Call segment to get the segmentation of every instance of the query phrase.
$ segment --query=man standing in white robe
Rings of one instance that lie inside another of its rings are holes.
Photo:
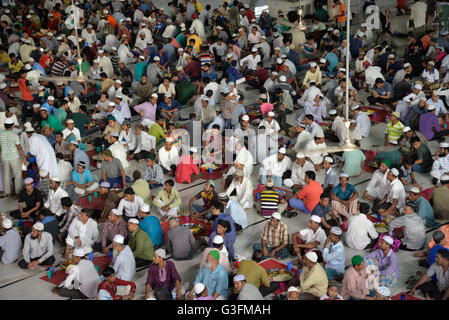
[[[48,141],[46,137],[40,134],[30,132],[31,136],[29,138],[30,153],[36,157],[36,162],[38,166],[39,170],[44,169],[48,171],[51,177],[59,177],[59,174],[55,152],[51,145]]]

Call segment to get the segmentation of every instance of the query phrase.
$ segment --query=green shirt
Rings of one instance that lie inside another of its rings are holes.
[[[48,120],[42,120],[41,125],[43,127],[47,126],[51,128],[54,128],[54,133],[56,133],[60,132],[64,130],[64,127],[60,121],[55,116],[51,115],[49,115],[47,119]]]
[[[361,163],[366,160],[366,158],[364,154],[361,150],[357,149],[356,150],[350,151],[346,151],[344,152],[342,157],[342,161],[344,161],[343,172],[349,175],[350,176],[355,176],[360,175],[361,171]]]
[[[421,159],[424,161],[421,163],[421,167],[424,171],[428,171],[431,169],[433,162],[431,154],[429,150],[426,145],[422,144],[421,144],[420,148],[417,151],[417,160]]]
[[[152,201],[152,197],[148,182],[142,179],[137,179],[134,183],[132,187],[136,195],[140,196],[146,204],[151,205]]]
[[[180,46],[181,48],[185,48],[187,44],[187,39],[183,33],[182,32],[178,34],[175,39],[176,39],[176,40]]]
[[[158,194],[155,198],[153,203],[156,207],[161,208],[164,206],[168,206],[170,208],[175,208],[180,206],[182,202],[179,193],[176,189],[172,188],[171,193],[169,198],[168,195],[165,189],[161,189]],[[158,199],[159,199],[163,202],[163,206],[159,203]]]
[[[166,137],[165,133],[164,133],[163,129],[158,123],[154,123],[149,129],[148,133],[156,138],[156,145],[158,145],[160,141]]]
[[[61,123],[64,123],[66,121],[67,117],[67,113],[65,109],[61,107],[59,107],[53,112],[53,116],[57,118]]]
[[[133,253],[134,257],[145,260],[152,260],[154,255],[154,248],[151,239],[146,232],[139,228],[138,228],[132,233],[132,237],[128,244]]]
[[[178,101],[181,105],[185,105],[190,98],[197,94],[198,90],[198,89],[195,84],[191,83],[185,80],[181,82],[176,86],[176,96]]]
[[[85,134],[86,130],[85,125],[87,125],[91,122],[90,121],[89,117],[85,114],[80,112],[75,112],[77,113],[72,113],[71,118],[74,122],[75,123],[75,127],[79,129],[80,130],[80,134],[82,137],[86,135]]]
[[[242,260],[237,270],[237,274],[242,274],[246,277],[246,282],[252,284],[258,288],[259,288],[261,281],[265,287],[270,287],[270,278],[266,270],[256,262],[252,260]]]
[[[397,150],[380,152],[373,158],[376,160],[382,159],[387,160],[390,162],[390,168],[395,167],[399,168],[402,164],[402,155],[398,148]]]
[[[388,140],[398,141],[403,132],[401,131],[404,129],[404,125],[399,121],[394,125],[393,124],[391,121],[389,121],[386,127],[385,132],[388,136]]]
[[[11,130],[5,130],[1,132],[0,133],[1,158],[2,161],[13,160],[18,160],[19,158],[19,153],[17,147],[20,143],[20,140],[18,135]]]

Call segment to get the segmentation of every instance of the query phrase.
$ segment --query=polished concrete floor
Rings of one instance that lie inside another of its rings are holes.
[[[15,263],[10,265],[0,265],[0,299],[40,299],[44,300],[51,299],[65,299],[51,293],[53,285],[38,278],[46,274],[44,270],[27,271],[21,270]],[[266,221],[258,212],[256,207],[247,211],[249,226],[238,235],[235,244],[235,252],[244,257],[251,257],[252,251],[252,244],[260,241],[261,234]],[[393,295],[400,292],[405,291],[405,281],[409,275],[413,274],[418,270],[424,271],[425,269],[418,266],[418,259],[413,257],[412,252],[398,251],[400,274],[399,284],[391,290]],[[200,259],[200,254],[190,261],[175,261],[176,267],[182,278],[183,287],[190,288],[196,276]],[[204,187],[205,180],[198,180],[190,185],[178,185],[174,186],[180,191],[183,202],[182,207],[187,208],[190,198],[200,191]],[[385,124],[381,123],[372,127],[370,137],[364,141],[364,146],[383,145]],[[301,213],[296,217],[282,220],[288,225],[291,234],[307,227],[308,215]],[[137,285],[136,299],[143,299],[145,292],[145,284],[147,273],[147,269],[137,272],[134,280]],[[350,183],[355,186],[359,194],[363,194],[371,174],[365,173],[359,176],[350,179]],[[257,90],[246,90],[246,85],[244,84],[237,88],[245,92],[245,103],[254,103],[258,94]],[[6,213],[17,208],[17,202],[3,198],[0,202],[0,211]],[[417,179],[424,188],[432,187],[429,175],[417,174]],[[363,254],[363,252],[350,249],[345,246],[346,265],[350,265],[350,260],[354,254]],[[134,169],[143,170],[143,164],[132,161],[127,173],[131,174]],[[252,183],[255,188],[259,181],[258,166],[253,169]],[[296,119],[299,115],[299,110],[287,116],[288,122],[292,125],[296,123]],[[58,243],[55,247],[56,264],[61,261],[61,248]],[[428,146],[433,154],[437,150],[438,142],[429,142]],[[324,183],[324,173],[322,169],[318,174],[317,179],[320,183]],[[203,4],[210,3],[213,8],[218,4],[217,0],[203,1]],[[184,108],[182,112],[183,117],[187,117],[192,108]],[[401,46],[400,51],[406,43],[406,38],[399,39]],[[221,178],[217,184],[216,192],[221,192]],[[361,98],[365,103],[365,93],[360,92]],[[152,214],[159,216],[156,210],[152,206]],[[292,255],[285,262],[295,260]],[[427,239],[431,238],[431,232],[427,232]],[[337,166],[336,168],[337,174],[341,171]],[[94,176],[98,177],[98,172],[94,172]],[[351,29],[358,28],[355,24]],[[270,295],[265,299],[271,299]],[[155,4],[163,1],[159,0]]]

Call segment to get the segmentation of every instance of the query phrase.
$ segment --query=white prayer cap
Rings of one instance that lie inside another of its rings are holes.
[[[311,261],[315,263],[317,262],[318,258],[317,254],[315,253],[316,252],[310,251],[305,254],[306,258],[307,258]]]
[[[280,47],[275,47],[274,49],[276,52],[276,50],[280,51]]]
[[[8,218],[4,218],[2,222],[2,226],[3,228],[8,229],[12,228],[12,220],[11,220]]]
[[[32,228],[38,231],[43,231],[44,229],[44,225],[40,222],[38,222],[34,224]]]
[[[300,291],[296,288],[298,287],[292,286],[290,286],[287,291],[288,293],[291,292],[298,292]]]
[[[34,128],[30,127],[27,127],[25,130],[25,132],[34,132]]]
[[[283,62],[281,58],[277,58],[277,61],[276,59],[277,64],[282,64],[282,62]]]
[[[333,115],[337,114],[337,111],[334,109],[333,109],[329,111],[329,115]]]
[[[402,132],[404,133],[409,131],[412,129],[408,126],[407,126],[403,128]]]
[[[34,180],[32,179],[34,178],[28,177],[24,179],[24,184],[33,183]]]
[[[196,153],[197,152],[197,148],[196,147],[192,147],[188,150],[190,150],[190,152]]]
[[[429,111],[435,110],[435,106],[431,104],[431,105],[428,106],[427,109]]]
[[[60,36],[59,35],[56,39],[58,40],[56,41],[62,41],[62,37]]]
[[[73,124],[74,122],[74,120],[73,119],[70,119],[66,120],[66,123],[69,124]]]
[[[167,137],[166,140],[166,142],[171,143],[173,143],[173,138],[169,137]]]
[[[344,178],[349,178],[349,175],[345,173],[341,173],[339,176],[339,178],[343,177]]]
[[[449,181],[449,175],[442,175],[440,179],[442,181]]]
[[[146,213],[150,212],[150,206],[147,204],[143,204],[140,208],[141,211]]]
[[[216,244],[220,244],[224,243],[224,240],[222,236],[218,235],[216,235],[213,239],[213,243]]]
[[[112,132],[110,135],[110,136],[115,137],[119,138],[117,137],[119,137],[119,133],[115,132]]]
[[[245,114],[245,115],[242,116],[242,121],[249,121],[249,116]]]
[[[280,58],[282,59],[287,57],[286,56],[285,54],[281,54]]]
[[[112,47],[111,48],[112,51],[116,51],[118,49],[114,46]]]
[[[268,114],[268,116],[273,117],[275,116],[275,113],[271,111],[269,111]]]
[[[394,54],[390,54],[389,56],[388,54],[388,59],[395,59],[395,55]]]
[[[68,95],[74,94],[74,90],[70,89],[69,89],[67,93],[68,93]]]
[[[316,62],[312,62],[311,64],[310,62],[310,67],[314,68],[318,66],[317,65]]]
[[[277,76],[278,74],[278,72],[274,71],[270,74],[275,75]]]
[[[165,97],[171,98],[172,97],[172,93],[171,92],[167,92],[164,94],[164,98]]]
[[[415,84],[414,87],[415,89],[422,90],[422,86],[419,84]]]
[[[317,215],[312,215],[310,219],[315,222],[317,223],[321,223],[321,217],[320,217]]]
[[[114,236],[113,241],[114,242],[120,244],[124,244],[124,237],[120,234],[118,234]]]
[[[305,158],[305,154],[301,152],[299,152],[296,154],[296,158]]]
[[[90,24],[88,24],[87,27],[88,29],[94,27]]]
[[[28,64],[26,64],[25,67],[26,70],[31,70],[32,67]]]
[[[449,143],[445,142],[443,142],[439,144],[439,147],[442,148],[449,148]]]
[[[73,252],[73,256],[82,257],[86,256],[85,255],[84,249],[82,248],[76,248]]]
[[[281,220],[281,216],[279,212],[274,212],[273,214],[272,212],[271,218],[273,218],[277,220]]]
[[[403,67],[404,67],[404,69],[409,67],[410,66],[412,65],[409,63],[405,63]]]
[[[129,21],[131,21],[131,19],[132,18],[128,17],[124,20]],[[164,9],[162,8],[161,8],[162,10]]]
[[[123,213],[114,208],[110,210],[110,212],[118,216],[121,216]]]
[[[101,183],[100,186],[106,188],[110,188],[110,183],[106,181],[105,181]]]
[[[137,224],[139,224],[139,220],[135,218],[132,218],[127,221],[130,223],[139,225]]]
[[[245,276],[242,274],[236,274],[233,278],[233,282],[244,281],[246,280]]]
[[[353,110],[355,110],[360,108],[360,105],[355,105],[350,108]]]
[[[155,251],[155,255],[156,255],[161,258],[164,259],[165,259],[166,255],[166,251],[163,249],[160,248]]]
[[[60,182],[60,178],[55,176],[53,177],[52,177],[49,179],[55,182]]]
[[[319,63],[326,63],[326,59],[322,58],[320,58]]]
[[[319,132],[315,134],[315,138],[324,138],[324,133],[323,132]]]
[[[154,93],[150,96],[153,97],[158,98],[158,94],[156,93]]]
[[[49,100],[55,100],[55,97],[54,96],[50,96],[46,99]]]
[[[228,55],[227,53],[227,58],[230,59],[234,56],[232,55],[234,54],[230,53]]]
[[[420,192],[420,190],[416,187],[415,186],[411,188],[410,191],[411,192],[417,194],[421,193]]]
[[[286,150],[283,146],[282,148],[280,148],[278,152],[285,155],[287,151]]]
[[[281,75],[279,78],[279,81],[282,82],[286,82],[287,80],[286,76],[285,75]]]
[[[445,35],[449,34],[449,32],[445,30],[441,32],[441,35],[445,36]]]
[[[0,84],[0,89],[3,89],[7,87],[7,84],[3,83]]]
[[[389,288],[385,286],[381,286],[375,291],[380,294],[381,294],[381,295],[386,297],[390,297],[391,294]]]
[[[115,107],[115,103],[113,102],[109,102],[108,105],[109,106],[113,107],[114,105]]]
[[[395,168],[393,168],[390,170],[393,176],[397,177],[399,175],[399,171]]]
[[[391,245],[393,245],[394,241],[392,237],[388,235],[386,235],[381,239],[383,240],[387,243]]]
[[[194,286],[194,291],[196,295],[197,293],[197,295],[202,293],[205,289],[205,285],[202,283],[196,283]]]
[[[7,118],[4,120],[4,124],[9,124],[7,125],[14,124],[14,122],[12,118]]]
[[[107,12],[109,11],[105,9],[103,12],[105,14],[109,13]]]
[[[201,100],[203,100],[207,102],[210,100],[209,97],[203,95],[201,98]]]
[[[331,228],[330,231],[332,233],[335,235],[339,236],[342,235],[342,229],[338,227],[335,227],[335,226]]]
[[[267,99],[267,95],[266,94],[262,94],[258,97],[261,99],[265,99],[263,100]]]
[[[44,177],[46,177],[49,173],[47,170],[43,169],[42,168],[39,172],[39,176],[43,178]]]
[[[361,26],[362,27],[367,27],[367,24],[366,23],[362,23]]]
[[[117,79],[116,78],[115,83],[121,84],[122,83],[121,80]]]
[[[79,145],[78,141],[74,140],[73,140],[69,143],[77,146]]]
[[[152,59],[155,61],[160,61],[160,58],[157,56],[156,56]]]
[[[328,156],[327,155],[324,159],[324,161],[326,161],[330,163],[331,163],[335,162],[332,160],[334,159]]]

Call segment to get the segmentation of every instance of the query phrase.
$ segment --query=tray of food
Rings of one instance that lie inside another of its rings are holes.
[[[294,273],[290,271],[287,269],[271,269],[267,271],[270,277],[272,277],[274,282],[283,282],[291,280],[294,276]]]
[[[384,233],[388,232],[388,229],[386,224],[384,223],[375,223],[374,226],[377,232],[381,234],[382,233]]]
[[[194,223],[185,223],[181,225],[181,226],[185,228],[189,228],[193,235],[195,235],[204,231],[204,226],[200,225],[202,224]]]

